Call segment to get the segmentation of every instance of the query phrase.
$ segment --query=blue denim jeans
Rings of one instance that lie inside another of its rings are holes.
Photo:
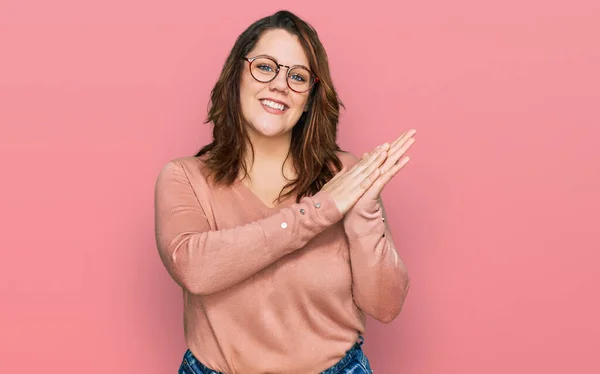
[[[322,372],[318,374],[370,374],[374,371],[371,370],[369,362],[361,348],[363,341],[361,336],[360,343],[355,344],[338,363]],[[224,373],[218,372],[207,367],[197,360],[193,354],[188,349],[185,353],[178,374],[226,374]]]

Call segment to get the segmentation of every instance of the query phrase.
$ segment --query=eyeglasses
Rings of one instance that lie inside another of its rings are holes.
[[[287,67],[287,77],[286,81],[289,88],[295,92],[302,93],[310,90],[319,79],[316,75],[306,68],[298,65],[290,66],[279,64],[272,57],[261,55],[251,58],[243,57],[243,59],[249,62],[249,69],[252,76],[257,82],[267,83],[273,81],[277,76],[281,67]]]

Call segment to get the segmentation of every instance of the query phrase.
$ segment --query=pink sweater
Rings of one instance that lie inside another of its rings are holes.
[[[161,171],[157,180],[155,193],[156,237],[159,254],[170,275],[183,288],[185,340],[191,352],[208,367],[229,374],[278,373],[298,374],[317,373],[335,364],[356,341],[365,328],[365,313],[383,322],[391,322],[400,311],[409,286],[405,266],[396,251],[379,201],[362,201],[343,217],[328,193],[320,192],[297,203],[291,197],[275,208],[269,208],[240,181],[229,187],[212,185],[204,176],[202,158],[187,157],[170,161]],[[358,159],[349,153],[338,153],[342,162],[350,168]]]

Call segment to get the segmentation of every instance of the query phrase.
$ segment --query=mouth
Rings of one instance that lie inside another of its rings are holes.
[[[283,112],[289,108],[288,106],[280,102],[267,99],[266,99],[259,100],[263,106],[269,109],[281,112]]]

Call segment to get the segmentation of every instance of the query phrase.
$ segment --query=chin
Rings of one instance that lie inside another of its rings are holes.
[[[251,121],[254,131],[258,134],[267,137],[272,137],[279,136],[288,132],[292,130],[293,126],[286,121],[282,118],[266,118],[262,116],[257,116],[259,117]]]
[[[281,135],[292,129],[290,128],[288,129],[280,124],[269,123],[268,121],[259,121],[254,121],[252,127],[256,133],[262,136],[269,137],[273,137]]]

